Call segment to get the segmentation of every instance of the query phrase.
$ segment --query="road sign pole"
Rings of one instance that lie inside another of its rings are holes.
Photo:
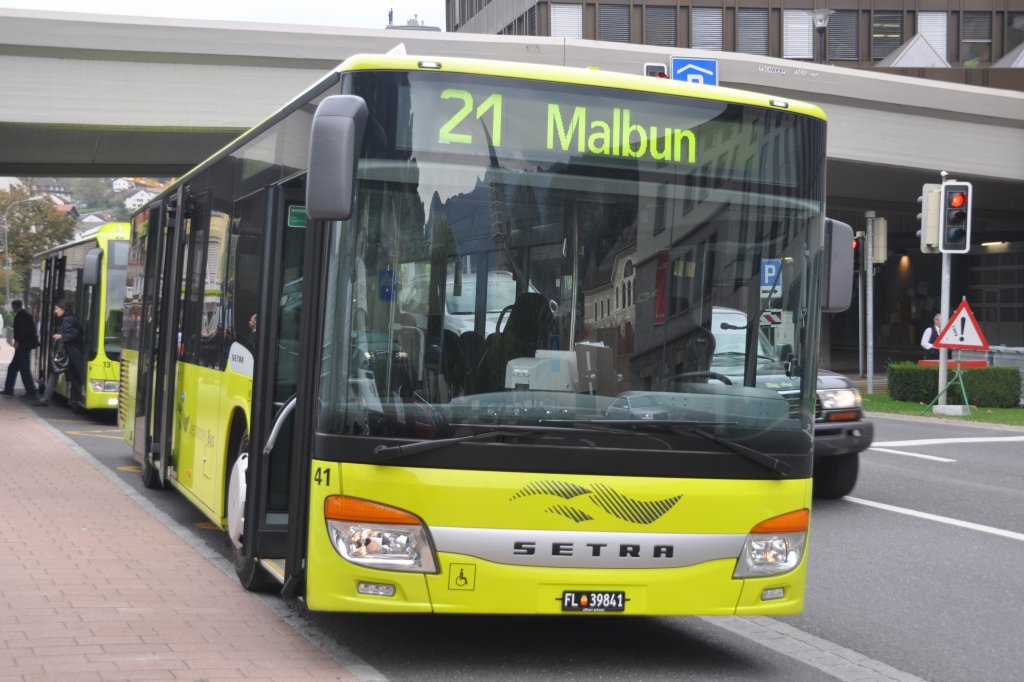
[[[940,310],[943,327],[948,323],[949,319],[950,275],[951,255],[947,252],[942,253],[941,275]],[[939,366],[937,391],[939,391],[938,404],[943,406],[947,405],[945,393],[942,388],[947,385],[948,369],[947,364],[948,356],[948,348],[942,347],[939,354]]]
[[[874,289],[873,282],[874,263],[872,258],[874,243],[874,225],[876,215],[875,211],[866,211],[865,215],[866,221],[866,231],[865,250],[861,257],[864,264],[864,274],[866,282],[866,304],[866,391],[869,395],[874,393],[874,346],[873,329],[874,325],[873,302]]]

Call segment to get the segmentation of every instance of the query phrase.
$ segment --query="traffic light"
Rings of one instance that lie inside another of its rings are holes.
[[[669,78],[666,65],[662,63],[645,63],[644,67],[646,76],[661,78]]]
[[[940,214],[941,219],[940,230],[941,238],[940,251],[944,253],[967,253],[970,248],[970,240],[972,185],[967,182],[952,181],[942,183],[942,204]]]
[[[922,186],[922,195],[917,199],[921,206],[921,211],[917,216],[920,223],[918,234],[920,238],[920,248],[923,253],[938,253],[940,242],[940,220],[942,192],[942,185],[937,183],[929,183]]]

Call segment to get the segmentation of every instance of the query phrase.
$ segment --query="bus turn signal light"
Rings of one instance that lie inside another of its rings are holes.
[[[806,532],[809,524],[809,509],[802,509],[762,521],[749,531],[753,534]]]
[[[352,521],[363,523],[420,524],[421,520],[416,516],[403,510],[358,498],[339,495],[326,497],[324,505],[324,515],[329,520]]]

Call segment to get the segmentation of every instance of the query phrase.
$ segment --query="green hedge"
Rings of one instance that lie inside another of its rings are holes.
[[[981,407],[1015,407],[1020,404],[1021,390],[1021,371],[1015,367],[988,367],[963,369],[963,380],[970,405]],[[897,362],[888,365],[888,393],[893,400],[928,403],[934,399],[938,390],[938,366],[921,367],[911,362]],[[947,404],[963,404],[959,385],[955,384],[946,391]],[[948,379],[953,379],[954,370],[949,369]]]

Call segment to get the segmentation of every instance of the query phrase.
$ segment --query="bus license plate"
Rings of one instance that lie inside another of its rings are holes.
[[[626,600],[625,592],[619,591],[564,591],[562,598],[562,610],[566,612],[623,612]]]

